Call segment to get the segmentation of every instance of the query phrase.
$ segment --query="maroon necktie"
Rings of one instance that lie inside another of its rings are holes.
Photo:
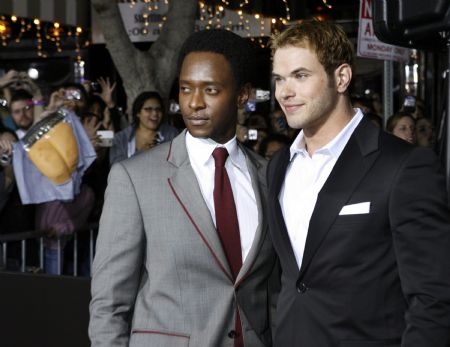
[[[242,265],[242,260],[239,227],[235,204],[229,178],[225,167],[225,163],[228,156],[228,151],[222,147],[218,147],[213,152],[213,157],[215,161],[214,196],[214,201],[216,220],[216,227],[232,273],[234,281],[235,280]],[[243,347],[242,331],[239,312],[236,307],[236,313],[235,330],[228,333],[229,338],[234,338],[234,347]]]

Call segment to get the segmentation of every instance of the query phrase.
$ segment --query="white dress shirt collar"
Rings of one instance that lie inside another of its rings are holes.
[[[355,114],[347,125],[339,132],[337,136],[324,146],[316,151],[315,153],[329,153],[336,159],[339,157],[353,132],[362,119],[363,115],[360,109],[354,108]],[[290,162],[297,154],[305,156],[309,155],[306,149],[306,147],[303,130],[302,129],[293,142],[290,148]]]
[[[242,171],[246,164],[244,154],[238,150],[238,146],[236,136],[235,136],[226,143],[224,144],[220,144],[209,138],[197,138],[193,136],[188,132],[186,132],[186,143],[190,153],[194,154],[193,160],[202,165],[204,165],[210,160],[214,160],[212,157],[212,153],[216,147],[225,147],[229,153],[229,157],[233,165],[237,167]]]

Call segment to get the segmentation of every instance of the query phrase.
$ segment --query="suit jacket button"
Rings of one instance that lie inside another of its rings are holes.
[[[298,292],[303,294],[304,293],[308,290],[308,289],[305,283],[301,282],[297,284],[297,290]]]
[[[228,332],[228,336],[230,339],[234,339],[238,337],[238,333],[234,330],[232,330]]]

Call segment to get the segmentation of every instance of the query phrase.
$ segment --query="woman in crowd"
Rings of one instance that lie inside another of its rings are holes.
[[[397,113],[392,116],[388,119],[386,127],[386,131],[414,145],[416,141],[415,132],[415,121],[413,117],[408,113]]]
[[[130,157],[136,153],[151,148],[160,143],[169,141],[175,137],[178,133],[176,129],[166,124],[162,125],[163,113],[163,100],[157,92],[149,91],[139,94],[133,103],[132,110],[133,124],[118,133],[114,136],[113,145],[110,150],[109,156],[111,165],[115,163]]]
[[[425,117],[417,119],[416,124],[415,131],[416,135],[417,143],[418,146],[429,147],[434,147],[436,139],[435,137],[435,133],[433,125],[430,119]]]

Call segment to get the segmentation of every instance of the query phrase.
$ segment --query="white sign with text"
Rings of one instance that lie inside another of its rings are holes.
[[[408,60],[410,50],[406,48],[392,45],[382,42],[375,36],[372,19],[372,0],[360,0],[359,26],[357,48],[357,55],[361,57],[377,59],[383,60],[404,61]]]

